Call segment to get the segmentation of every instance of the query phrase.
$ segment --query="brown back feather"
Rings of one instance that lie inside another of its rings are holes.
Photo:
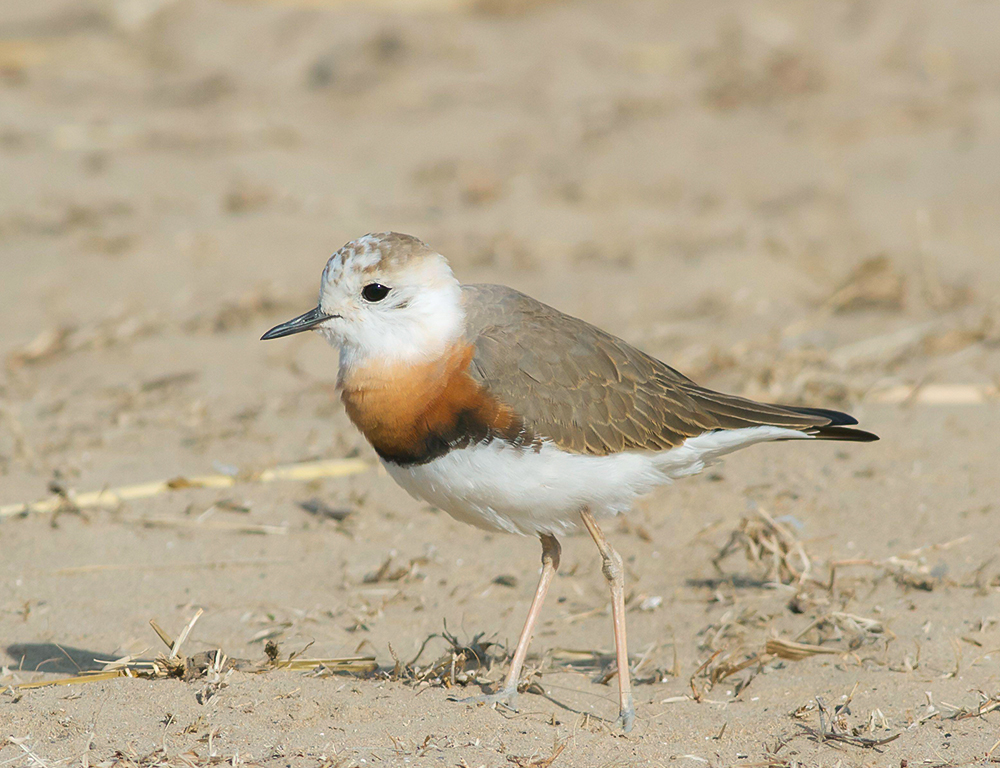
[[[502,285],[465,285],[462,292],[467,319],[467,339],[476,347],[469,372],[488,393],[520,416],[526,431],[549,439],[565,450],[584,454],[603,455],[632,450],[666,450],[707,431],[760,426],[777,426],[802,431],[818,438],[863,441],[877,439],[873,434],[840,426],[857,421],[837,412],[766,404],[705,389],[672,368],[598,328]]]

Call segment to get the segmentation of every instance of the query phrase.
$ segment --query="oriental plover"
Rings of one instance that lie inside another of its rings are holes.
[[[628,732],[635,720],[626,642],[623,560],[603,535],[597,520],[628,512],[635,499],[672,480],[697,473],[724,455],[757,443],[785,440],[875,441],[876,435],[850,427],[858,422],[847,414],[825,409],[765,404],[706,389],[665,364],[596,327],[501,285],[460,285],[444,257],[413,236],[395,233],[369,234],[345,245],[325,264],[317,307],[265,333],[266,340],[314,329],[340,351],[338,383],[348,416],[372,445],[391,477],[412,495],[442,509],[459,520],[492,531],[538,536],[542,547],[541,576],[504,683],[499,692],[469,700],[513,705],[532,633],[560,559],[559,537],[584,527],[597,545],[610,588],[620,706],[618,725]]]

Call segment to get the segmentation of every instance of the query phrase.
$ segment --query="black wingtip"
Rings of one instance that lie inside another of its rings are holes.
[[[878,441],[880,438],[873,433],[862,430],[836,425],[819,427],[809,431],[816,439],[859,442],[871,442]]]
[[[859,424],[857,419],[850,415],[842,412],[828,409],[806,407],[794,406],[783,406],[794,412],[809,415],[817,416],[829,419],[830,426],[847,426]]]
[[[809,433],[818,439],[860,442],[873,442],[879,440],[878,436],[873,433],[851,427],[858,424],[858,420],[847,413],[828,409],[793,406],[788,409],[801,414],[824,418],[829,420],[829,424],[810,429]]]

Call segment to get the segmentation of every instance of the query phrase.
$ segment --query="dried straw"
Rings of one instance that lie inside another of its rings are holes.
[[[280,480],[297,481],[309,481],[317,479],[341,477],[361,473],[370,468],[370,463],[360,459],[340,459],[278,466],[255,474],[238,475],[219,474],[188,478],[178,478],[84,493],[59,496],[31,503],[20,503],[0,506],[0,518],[55,511],[68,506],[75,509],[102,508],[116,508],[123,502],[138,499],[148,498],[186,488],[229,488],[240,482],[268,483]]]
[[[199,609],[175,640],[154,620],[150,620],[151,627],[169,650],[169,654],[161,654],[152,660],[136,660],[129,656],[105,663],[104,670],[64,678],[20,684],[17,689],[27,689],[58,685],[86,684],[124,677],[134,678],[159,679],[171,677],[189,680],[208,677],[210,681],[219,679],[222,674],[234,670],[257,673],[281,669],[292,671],[314,671],[320,674],[353,673],[370,674],[378,668],[374,656],[360,656],[329,658],[298,658],[294,655],[286,660],[277,660],[277,647],[261,662],[230,658],[221,649],[185,657],[180,649],[204,611]]]

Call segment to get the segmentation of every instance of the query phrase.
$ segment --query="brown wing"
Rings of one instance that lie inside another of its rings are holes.
[[[687,438],[713,430],[769,425],[791,428],[828,439],[875,440],[875,435],[841,426],[858,423],[852,417],[837,412],[765,404],[704,389],[670,367],[596,327],[554,309],[512,289],[493,285],[463,285],[463,298],[467,316],[467,335],[475,350],[469,373],[496,398],[521,415],[527,432],[550,439],[565,450],[599,456],[627,450],[662,450],[679,445]]]

